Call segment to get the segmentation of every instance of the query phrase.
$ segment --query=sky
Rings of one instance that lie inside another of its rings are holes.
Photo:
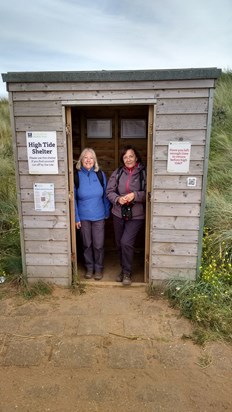
[[[225,70],[232,70],[232,0],[82,0],[0,0],[0,73],[34,71],[85,71],[108,70],[135,70],[216,67]],[[6,86],[0,77],[0,97],[7,97]]]

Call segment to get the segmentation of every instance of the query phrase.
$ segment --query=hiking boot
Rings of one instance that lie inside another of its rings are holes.
[[[103,276],[103,273],[101,272],[95,272],[94,279],[97,280],[101,280]]]
[[[120,274],[118,274],[116,278],[116,282],[122,282],[123,278],[123,274],[121,271]]]
[[[123,285],[127,286],[131,285],[132,281],[131,280],[131,275],[129,274],[123,274],[123,278],[122,283]]]
[[[93,276],[93,271],[89,270],[88,269],[84,276],[86,279],[91,279]]]

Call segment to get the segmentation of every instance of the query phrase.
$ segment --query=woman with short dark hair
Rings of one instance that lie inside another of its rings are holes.
[[[116,281],[121,282],[125,285],[131,285],[131,281],[134,247],[137,235],[144,224],[145,216],[146,184],[146,179],[145,168],[141,161],[141,157],[138,151],[132,145],[127,145],[122,149],[121,158],[123,166],[113,172],[109,180],[106,191],[106,195],[113,206],[112,209],[115,237],[116,245],[119,252],[121,269],[121,273],[117,276]]]

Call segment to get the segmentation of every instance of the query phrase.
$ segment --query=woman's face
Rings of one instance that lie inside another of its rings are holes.
[[[87,151],[82,159],[81,164],[82,162],[82,165],[85,169],[90,170],[94,165],[94,158],[91,152]]]
[[[137,161],[136,155],[135,154],[133,150],[132,149],[128,149],[130,150],[127,150],[123,157],[123,160],[124,164],[127,168],[131,168],[135,166]]]

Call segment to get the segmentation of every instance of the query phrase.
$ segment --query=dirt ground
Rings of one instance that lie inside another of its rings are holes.
[[[213,412],[232,411],[232,347],[220,342],[207,344],[205,348],[196,345],[189,339],[183,339],[183,334],[189,336],[192,331],[192,326],[187,320],[180,317],[178,311],[171,308],[165,298],[153,299],[148,297],[144,287],[100,287],[100,281],[97,286],[88,285],[83,295],[73,294],[67,289],[56,286],[51,297],[37,298],[29,302],[19,297],[2,297],[0,301],[0,412],[40,412],[44,411],[61,412],[85,412],[89,411],[110,412],[160,412]],[[0,286],[0,296],[3,290]]]

